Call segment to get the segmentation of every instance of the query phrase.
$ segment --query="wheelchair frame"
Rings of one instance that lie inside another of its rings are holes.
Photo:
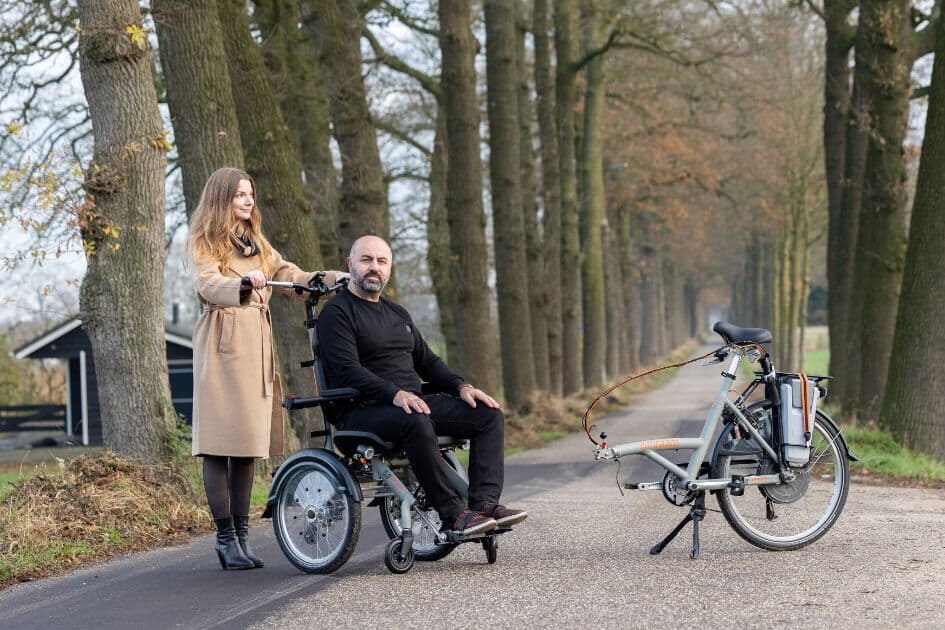
[[[268,286],[291,289],[298,294],[308,293],[305,303],[306,320],[313,359],[302,363],[302,367],[312,367],[318,395],[309,397],[287,396],[282,404],[288,410],[316,407],[322,408],[323,430],[311,431],[311,438],[325,437],[325,446],[305,448],[292,454],[274,470],[263,518],[272,518],[277,541],[291,563],[302,571],[310,573],[329,573],[343,566],[353,552],[360,533],[360,508],[367,499],[369,506],[379,506],[384,527],[391,539],[385,549],[385,564],[392,573],[406,573],[417,560],[437,560],[448,554],[460,543],[481,542],[490,565],[498,559],[496,536],[509,530],[504,528],[469,537],[458,537],[439,530],[439,516],[414,493],[423,489],[409,479],[413,492],[396,472],[413,476],[402,449],[371,432],[334,430],[328,418],[333,408],[360,400],[360,392],[352,388],[328,388],[320,358],[316,326],[316,307],[320,299],[344,288],[345,280],[328,287],[323,282],[323,274],[318,274],[309,285],[286,282],[267,281]],[[453,451],[468,447],[467,441],[440,435],[438,441],[444,468],[452,484],[464,497],[468,496],[468,476]],[[307,503],[303,510],[300,499],[290,502],[288,495],[294,494],[301,485],[317,485],[318,499]],[[317,551],[321,539],[337,541],[323,561],[306,553],[309,546]],[[420,528],[433,532],[421,547],[413,534],[416,519],[421,521]],[[301,531],[296,523],[289,527],[282,512],[295,504],[299,506],[292,520],[301,520]],[[331,527],[343,524],[344,531],[336,530],[337,539],[327,536]],[[392,516],[393,506],[399,506],[399,522]]]

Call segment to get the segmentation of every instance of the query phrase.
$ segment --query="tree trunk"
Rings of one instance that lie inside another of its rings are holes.
[[[844,166],[844,188],[837,230],[843,235],[838,241],[829,243],[831,257],[840,262],[836,277],[829,280],[837,285],[830,298],[831,319],[830,334],[830,370],[835,379],[831,383],[831,396],[848,410],[855,407],[859,384],[860,349],[858,336],[852,332],[859,330],[863,305],[855,303],[853,289],[856,272],[856,256],[860,225],[860,213],[868,140],[869,113],[866,104],[868,64],[865,46],[858,43],[856,47],[856,69],[853,82],[846,134]],[[859,42],[865,29],[859,29],[856,37]]]
[[[847,305],[840,291],[846,258],[843,257],[846,247],[844,241],[850,237],[843,222],[846,146],[851,94],[849,59],[853,42],[852,29],[846,22],[855,3],[850,0],[826,0],[823,4],[826,32],[825,49],[824,113],[823,138],[828,204],[828,241],[827,254],[828,320],[831,362],[845,352]]]
[[[532,349],[536,388],[542,391],[549,391],[547,304],[548,287],[545,280],[544,258],[546,254],[540,230],[537,203],[538,193],[536,184],[532,126],[533,114],[526,56],[525,43],[528,30],[523,18],[519,18],[516,41],[516,64],[518,80],[518,99],[520,170],[528,275],[529,310],[531,319]]]
[[[191,216],[198,204],[204,184],[214,171],[225,166],[243,168],[243,154],[231,84],[224,49],[222,29],[216,12],[216,0],[153,0],[152,8],[159,44],[161,64],[166,79],[168,103],[181,172],[187,217]]]
[[[603,142],[600,125],[604,104],[606,85],[603,69],[603,57],[598,55],[587,64],[584,115],[580,165],[582,188],[580,216],[580,237],[583,251],[581,261],[583,330],[583,383],[585,387],[600,387],[604,381],[607,337],[602,232],[606,223],[604,207],[605,203],[603,172]],[[591,50],[598,45],[596,20],[588,0],[584,0],[582,9],[584,50]]]
[[[556,116],[557,120],[561,201],[561,295],[562,309],[563,393],[570,394],[580,390],[583,386],[581,342],[581,310],[582,302],[579,269],[581,265],[576,184],[574,107],[576,95],[576,74],[572,66],[576,60],[576,16],[574,0],[555,0],[555,47],[557,55],[556,80]]]
[[[448,142],[443,99],[438,99],[436,119],[436,128],[430,168],[430,197],[427,218],[427,264],[431,279],[431,283],[437,300],[440,328],[446,347],[446,359],[450,361],[459,356],[459,342],[454,320],[455,298],[453,284],[450,277],[451,253],[449,227],[446,208],[448,162]]]
[[[558,135],[555,110],[555,85],[550,58],[548,0],[534,0],[533,31],[535,54],[536,105],[541,149],[542,180],[541,191],[543,205],[544,277],[547,293],[546,319],[548,334],[548,352],[549,392],[561,395],[563,388],[562,305],[561,284],[561,216]]]
[[[310,206],[301,180],[302,166],[296,147],[280,111],[259,46],[251,34],[244,0],[217,0],[239,122],[247,169],[257,183],[257,202],[262,213],[265,232],[276,249],[287,259],[307,270],[323,269],[314,218],[314,209]],[[312,392],[313,382],[311,371],[299,369],[300,363],[311,359],[311,349],[305,341],[307,333],[302,321],[300,302],[282,295],[275,295],[270,302],[274,322],[273,333],[285,392]],[[309,432],[317,420],[316,413],[296,412],[290,416],[299,438],[306,444]]]
[[[339,215],[340,248],[345,256],[356,238],[365,234],[375,234],[389,240],[389,218],[386,205],[386,192],[375,132],[362,77],[360,45],[363,21],[353,0],[304,0],[305,14],[303,21],[310,29],[319,51],[319,64],[323,70],[327,88],[334,134],[340,152],[342,166],[341,205]]]
[[[945,328],[940,320],[945,310],[945,258],[941,251],[945,236],[945,223],[942,202],[945,197],[945,110],[945,30],[940,23],[937,35],[924,139],[922,148],[895,334],[882,412],[881,421],[901,442],[914,449],[945,460],[945,419],[942,414],[945,403],[943,366],[945,362]]]
[[[88,197],[80,210],[80,226],[89,266],[80,291],[81,318],[92,343],[105,446],[122,455],[148,461],[170,456],[176,415],[170,401],[163,322],[164,192],[167,141],[160,117],[149,58],[150,48],[140,20],[138,5],[134,0],[82,0],[77,4],[80,21],[80,72],[92,122],[94,141],[93,161],[87,170],[84,185]],[[138,27],[140,36],[126,30],[130,26]]]
[[[663,314],[661,294],[661,286],[662,271],[658,253],[655,248],[647,244],[640,248],[640,256],[639,267],[641,275],[641,281],[640,292],[642,305],[641,314],[641,339],[639,352],[640,364],[645,365],[652,365],[661,354],[662,350],[660,341],[663,335],[661,329],[663,325]]]
[[[520,132],[518,114],[518,84],[516,57],[516,30],[514,0],[484,0],[487,45],[486,61],[488,92],[488,110],[490,137],[490,170],[494,232],[494,242],[503,381],[505,397],[512,408],[519,408],[535,387],[535,379],[528,292],[528,286],[522,282],[522,272],[527,273],[527,267],[520,173],[521,163],[519,142],[508,140],[517,138]]]
[[[622,373],[634,372],[640,365],[640,353],[638,340],[639,332],[639,289],[637,281],[638,275],[633,253],[633,234],[631,228],[631,212],[628,206],[622,205],[614,209],[617,215],[616,226],[616,236],[621,282],[619,291],[622,297],[624,318],[620,325],[625,341],[620,365]]]
[[[451,270],[456,298],[454,305],[454,320],[457,331],[461,330],[457,371],[482,389],[494,392],[498,386],[496,340],[490,316],[490,295],[487,282],[487,249],[485,239],[485,216],[482,203],[482,182],[480,152],[479,113],[476,89],[475,56],[478,45],[471,31],[471,12],[469,0],[454,0],[439,3],[440,45],[442,56],[442,83],[445,95],[448,144],[449,149],[446,202],[452,251]]]
[[[616,210],[612,207],[609,212],[610,216],[603,230],[603,238],[605,257],[610,263],[604,266],[604,282],[607,289],[605,293],[606,303],[606,372],[605,379],[612,379],[620,375],[622,370],[621,361],[627,352],[625,331],[629,320],[622,288],[624,284],[620,247],[618,236]]]
[[[860,232],[858,244],[856,290],[862,298],[862,325],[859,329],[861,350],[859,398],[863,418],[874,419],[879,417],[895,327],[895,320],[905,252],[906,227],[906,176],[903,147],[911,88],[910,77],[911,61],[906,53],[907,32],[911,33],[910,3],[906,0],[864,0],[861,4],[861,20],[868,24],[873,54],[871,101],[871,124],[864,182],[868,182],[862,202]]]
[[[256,0],[253,17],[260,28],[262,39],[262,49],[283,117],[290,130],[290,138],[295,141],[302,162],[304,185],[310,205],[318,210],[314,217],[323,259],[328,266],[344,269],[348,252],[341,247],[338,233],[340,197],[337,172],[331,155],[330,144],[331,136],[329,107],[323,74],[318,62],[318,50],[309,29],[303,31],[300,27],[301,12],[298,0]]]

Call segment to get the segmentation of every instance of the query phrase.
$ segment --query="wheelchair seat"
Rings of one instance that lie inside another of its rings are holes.
[[[360,445],[371,446],[375,451],[388,457],[402,456],[404,449],[393,442],[384,440],[379,436],[372,432],[353,430],[336,430],[333,434],[334,443],[346,456],[351,456]],[[468,440],[456,438],[449,436],[437,436],[438,447],[442,450],[449,449],[462,449],[468,447]]]

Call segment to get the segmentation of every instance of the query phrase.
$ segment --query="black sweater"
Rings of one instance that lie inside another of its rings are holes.
[[[366,400],[390,403],[399,389],[420,394],[422,381],[429,382],[438,390],[455,395],[463,379],[452,372],[424,341],[406,309],[383,298],[378,302],[363,300],[349,291],[342,291],[327,303],[319,316],[317,326],[320,354],[329,388],[352,387],[360,390]]]

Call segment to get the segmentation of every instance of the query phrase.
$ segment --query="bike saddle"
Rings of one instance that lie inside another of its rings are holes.
[[[723,322],[716,322],[713,327],[713,331],[721,335],[725,342],[731,344],[746,344],[753,343],[764,344],[773,342],[773,335],[769,330],[761,328],[744,328],[731,324]]]

